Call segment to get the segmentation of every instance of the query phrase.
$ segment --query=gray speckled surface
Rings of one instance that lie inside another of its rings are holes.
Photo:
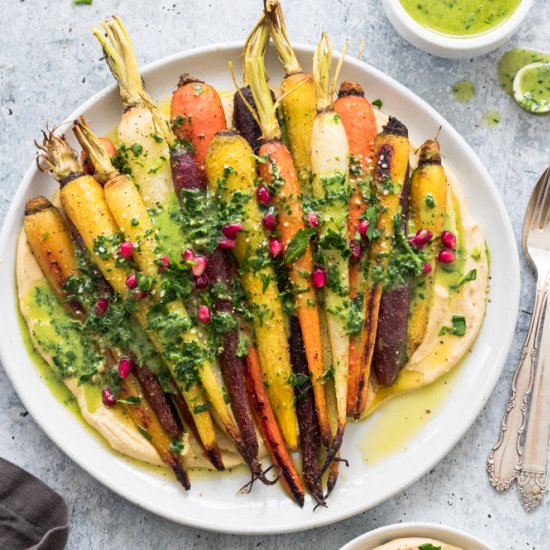
[[[336,548],[369,529],[400,521],[434,521],[464,528],[500,549],[550,548],[550,497],[530,516],[522,511],[514,490],[499,496],[488,485],[484,461],[496,434],[532,306],[533,276],[522,262],[522,297],[515,341],[503,375],[485,409],[463,439],[436,468],[410,488],[385,503],[350,520],[315,530],[283,536],[247,537],[213,534],[176,525],[139,509],[107,490],[67,458],[40,430],[22,406],[4,372],[0,369],[0,454],[40,477],[66,497],[71,513],[70,548],[219,548]],[[32,141],[46,120],[57,122],[112,79],[99,59],[98,46],[89,34],[90,27],[113,12],[121,15],[134,34],[139,60],[145,63],[175,51],[213,43],[243,38],[258,14],[260,0],[117,1],[95,0],[92,6],[74,6],[70,0],[1,0],[0,69],[0,174],[0,212],[4,215],[26,168],[35,156]],[[495,71],[498,58],[507,47],[518,45],[550,50],[550,2],[536,0],[528,18],[508,45],[484,57],[454,62],[433,58],[408,45],[392,30],[377,0],[286,0],[286,10],[290,36],[312,44],[324,28],[338,45],[348,37],[356,47],[361,39],[367,40],[366,59],[411,89],[439,110],[473,147],[493,177],[507,205],[515,231],[518,237],[524,209],[537,176],[550,162],[550,118],[537,118],[522,112],[498,87]],[[478,96],[468,105],[456,104],[451,95],[451,86],[463,77],[474,81]],[[503,121],[495,128],[487,128],[481,122],[484,112],[497,109]]]

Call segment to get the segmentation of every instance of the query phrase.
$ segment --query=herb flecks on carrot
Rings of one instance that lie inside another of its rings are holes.
[[[358,304],[357,310],[361,317],[359,330],[350,336],[350,347],[347,410],[348,416],[353,416],[357,399],[357,389],[360,366],[360,345],[365,315],[364,298],[366,281],[362,274],[362,261],[368,244],[359,228],[359,223],[365,212],[370,194],[370,173],[373,142],[377,133],[376,122],[372,107],[364,95],[363,88],[357,83],[345,81],[340,86],[338,97],[333,106],[335,112],[340,116],[346,132],[350,155],[350,179],[352,192],[349,203],[349,239],[353,246],[357,247],[359,258],[351,256],[349,270],[350,299]]]

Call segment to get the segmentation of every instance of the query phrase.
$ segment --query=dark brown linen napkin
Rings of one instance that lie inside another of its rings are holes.
[[[62,497],[37,478],[0,457],[0,548],[14,550],[62,550],[66,545],[68,533],[68,514],[66,505]]]

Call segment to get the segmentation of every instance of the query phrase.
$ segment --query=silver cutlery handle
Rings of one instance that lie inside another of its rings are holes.
[[[545,315],[533,387],[533,393],[529,410],[528,424],[524,448],[523,464],[517,480],[519,496],[526,511],[531,511],[541,502],[547,483],[546,475],[547,463],[547,450],[550,421],[550,300],[547,300]]]
[[[490,452],[487,463],[487,468],[491,485],[498,491],[503,491],[509,488],[518,476],[522,465],[522,452],[520,444],[521,437],[525,428],[528,400],[533,384],[535,363],[537,355],[537,345],[542,316],[548,297],[548,287],[545,280],[542,285],[538,284],[533,312],[527,336],[521,354],[520,361],[513,378],[512,385],[512,392],[502,420],[499,439]]]

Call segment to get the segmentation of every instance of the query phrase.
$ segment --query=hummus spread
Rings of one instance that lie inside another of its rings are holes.
[[[426,538],[408,537],[404,538],[396,539],[375,548],[372,550],[464,550],[460,547],[451,545],[432,539]]]

